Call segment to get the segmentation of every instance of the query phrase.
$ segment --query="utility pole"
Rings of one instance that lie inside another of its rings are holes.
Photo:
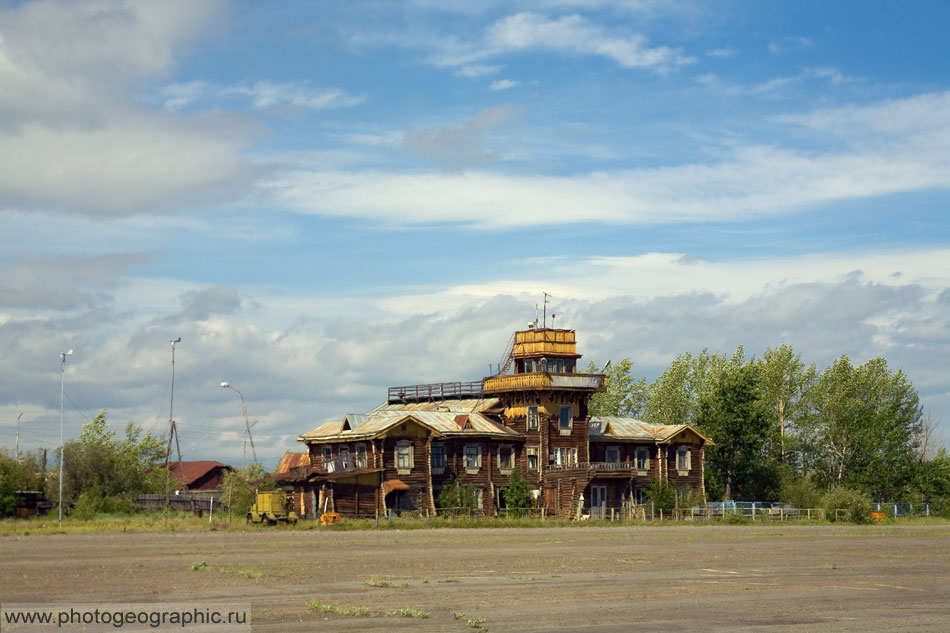
[[[15,458],[18,464],[20,460],[19,453],[20,425],[20,419],[22,418],[23,412],[20,412],[17,419],[16,443],[15,452]]]
[[[58,520],[60,527],[62,524],[62,502],[64,467],[64,381],[66,362],[66,357],[73,354],[73,350],[72,349],[60,353],[61,359],[61,437],[59,463],[59,480],[58,485],[59,489],[58,500]]]
[[[166,485],[165,508],[166,514],[168,509],[170,498],[170,476],[171,466],[170,461],[172,437],[174,437],[177,451],[181,483],[183,488],[187,487],[185,481],[181,456],[179,436],[173,414],[174,390],[175,364],[175,347],[177,343],[181,342],[181,336],[170,341],[172,354],[171,367],[172,365],[171,386],[169,428],[169,438],[165,461],[166,473]]]
[[[256,451],[253,440],[248,419],[245,400],[243,394],[237,389],[232,386],[227,382],[222,382],[220,387],[230,389],[238,393],[242,402],[242,411],[246,427],[246,438],[251,444],[253,458],[255,463],[257,462]],[[246,460],[246,447],[245,449],[245,462]]]

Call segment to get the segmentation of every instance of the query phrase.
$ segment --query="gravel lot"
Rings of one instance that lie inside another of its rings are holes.
[[[904,526],[763,526],[590,527],[530,529],[459,529],[352,531],[293,530],[278,528],[237,531],[17,535],[0,538],[0,601],[7,603],[40,602],[92,603],[97,602],[232,604],[250,605],[255,631],[472,631],[469,620],[488,631],[806,631],[837,632],[950,631],[950,525]],[[342,607],[363,606],[376,616],[346,616],[307,608],[313,599]],[[428,612],[428,619],[385,615],[400,608]]]

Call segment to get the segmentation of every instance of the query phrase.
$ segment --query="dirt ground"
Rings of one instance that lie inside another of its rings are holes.
[[[950,525],[914,526],[641,526],[526,529],[445,529],[394,531],[296,531],[280,529],[186,533],[117,533],[10,536],[0,539],[0,601],[7,603],[42,602],[92,603],[97,602],[235,604],[250,605],[254,631],[474,631],[468,620],[488,631],[804,631],[839,632],[950,631]],[[348,616],[307,609],[313,599],[339,606],[364,606],[379,616]],[[427,619],[386,616],[387,610],[416,609],[430,613]]]

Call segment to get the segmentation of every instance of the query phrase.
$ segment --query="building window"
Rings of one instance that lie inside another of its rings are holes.
[[[481,446],[477,445],[466,445],[464,449],[464,463],[467,472],[472,473],[477,472],[481,465]]]
[[[395,459],[397,471],[401,474],[408,474],[413,467],[413,449],[411,441],[405,440],[397,442],[395,453]]]
[[[557,359],[555,362],[555,369],[556,373],[564,373],[564,360],[562,359]]]
[[[339,448],[339,456],[341,460],[342,466],[343,469],[352,468],[353,466],[348,446],[343,446]]]
[[[554,454],[554,464],[558,466],[572,467],[577,465],[577,458],[578,452],[577,448],[556,448]]]
[[[559,429],[562,431],[570,431],[572,427],[573,405],[560,405],[559,410]]]
[[[533,363],[531,359],[527,359],[526,361],[525,359],[525,373],[532,373],[533,371]]]
[[[539,406],[529,406],[527,414],[527,429],[535,429],[539,428]]]
[[[649,449],[645,447],[638,447],[636,450],[636,467],[638,471],[648,471],[650,466]]]
[[[617,446],[606,446],[605,457],[607,463],[620,463],[620,448]]]
[[[355,444],[355,464],[357,468],[367,468],[367,450],[365,444]]]
[[[497,461],[499,470],[506,471],[511,471],[514,467],[515,455],[513,447],[510,445],[500,445],[497,450]]]
[[[431,461],[431,466],[433,474],[440,474],[444,472],[445,462],[445,446],[442,444],[432,444]]]
[[[538,470],[538,450],[535,448],[527,448],[527,460],[528,470]]]
[[[328,462],[328,461],[332,460],[332,447],[325,445],[322,448],[322,458],[324,462]]]
[[[681,474],[685,474],[689,472],[691,468],[691,453],[689,448],[685,446],[682,446],[677,449],[676,462],[677,471]]]

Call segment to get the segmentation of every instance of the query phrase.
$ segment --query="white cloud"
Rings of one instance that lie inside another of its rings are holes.
[[[488,147],[489,142],[487,136],[490,130],[520,120],[525,113],[522,108],[509,104],[505,104],[486,109],[460,125],[409,129],[403,135],[403,143],[407,149],[436,160],[441,164],[454,168],[483,165],[498,162],[502,158],[497,152]]]
[[[467,65],[462,67],[455,73],[459,76],[471,78],[484,76],[498,73],[503,67],[499,65]]]
[[[675,355],[704,348],[728,353],[742,343],[751,355],[787,341],[809,361],[824,365],[845,352],[858,362],[883,353],[894,368],[902,367],[921,391],[924,405],[940,419],[950,413],[945,386],[950,376],[943,360],[950,351],[950,250],[829,253],[749,260],[704,261],[677,253],[653,253],[621,258],[587,257],[546,261],[539,276],[516,280],[488,279],[427,294],[379,300],[370,296],[346,298],[354,308],[345,315],[323,305],[338,302],[333,296],[244,294],[224,286],[191,288],[125,278],[113,294],[114,311],[86,319],[81,312],[42,319],[0,318],[0,347],[19,360],[0,376],[0,427],[26,409],[32,425],[59,420],[50,385],[58,384],[58,350],[75,347],[67,378],[67,394],[87,413],[107,406],[115,423],[131,419],[162,431],[168,420],[169,338],[183,337],[176,351],[176,409],[185,451],[196,445],[203,457],[240,460],[243,423],[237,399],[217,386],[226,379],[245,393],[259,451],[268,461],[295,447],[290,438],[342,413],[365,411],[384,400],[387,386],[449,380],[474,380],[488,373],[488,364],[499,362],[510,332],[533,319],[540,287],[554,295],[547,314],[557,313],[556,326],[576,329],[585,360],[633,358],[638,373],[656,376]],[[117,318],[143,296],[155,312],[146,319]],[[69,409],[66,433],[75,434],[82,420]]]
[[[225,86],[217,85],[202,81],[177,84],[171,84],[162,88],[160,93],[164,99],[163,107],[169,111],[176,112],[196,102],[210,99],[217,100],[238,97],[246,98],[254,108],[259,109],[287,106],[315,110],[349,107],[360,104],[366,99],[362,96],[353,96],[338,88],[313,89],[305,82],[292,82],[276,83],[268,81],[248,82]]]
[[[686,56],[679,50],[664,46],[650,47],[643,35],[616,34],[590,22],[580,15],[571,15],[553,19],[532,12],[521,12],[497,21],[489,26],[480,42],[460,43],[454,40],[443,40],[434,60],[438,65],[471,67],[478,60],[512,52],[537,49],[554,50],[573,54],[602,56],[624,67],[635,68],[648,68],[663,71],[695,61],[692,57]]]
[[[707,55],[712,57],[725,58],[732,57],[736,55],[736,50],[728,47],[721,48],[711,49],[706,52]]]
[[[835,150],[799,152],[772,146],[736,146],[729,157],[715,163],[700,163],[565,176],[531,176],[470,170],[462,173],[426,173],[293,171],[263,186],[263,193],[299,212],[377,220],[393,225],[448,222],[485,227],[501,227],[588,222],[623,223],[627,224],[730,221],[769,216],[836,201],[947,187],[950,182],[950,115],[950,96],[942,93],[885,103],[781,117],[775,121],[814,130],[822,142],[828,143],[827,129],[836,128]],[[407,144],[418,151],[440,155],[460,166],[490,163],[501,156],[468,144],[477,125],[407,133]]]
[[[0,9],[0,127],[0,206],[79,209],[92,214],[122,215],[186,201],[195,202],[214,191],[252,179],[251,167],[239,155],[256,129],[244,121],[221,115],[182,118],[151,111],[134,103],[131,97],[140,82],[167,74],[175,63],[175,51],[210,25],[221,10],[221,3],[172,2],[157,4],[124,2],[120,0],[92,0],[85,2],[39,1]]]
[[[492,82],[490,86],[491,90],[499,91],[509,89],[517,86],[521,83],[518,81],[507,79],[500,79]]]
[[[829,67],[806,68],[794,75],[778,76],[759,83],[746,85],[726,83],[715,74],[705,74],[697,77],[697,81],[720,94],[735,96],[762,96],[769,97],[774,96],[789,88],[797,86],[810,81],[821,81],[833,85],[858,82],[859,80],[845,75],[835,68]]]

